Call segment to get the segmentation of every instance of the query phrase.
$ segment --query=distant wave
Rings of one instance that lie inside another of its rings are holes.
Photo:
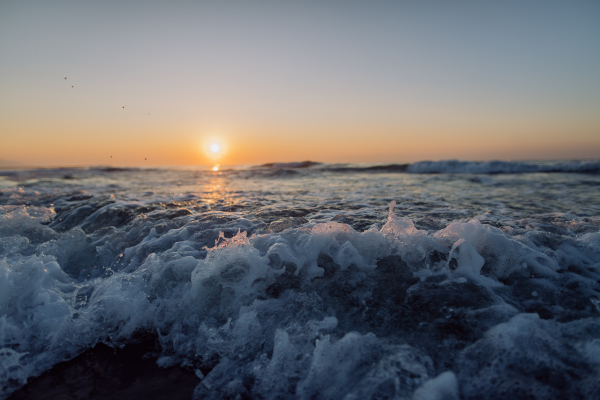
[[[411,164],[407,167],[407,172],[412,173],[438,173],[461,174],[503,174],[528,173],[600,173],[600,160],[586,161],[535,162],[492,161],[478,162],[451,160],[443,161],[423,161]]]
[[[267,163],[256,167],[259,168],[265,168],[284,169],[288,169],[307,168],[322,164],[322,163],[310,161],[304,161],[300,162],[280,163]]]
[[[384,165],[372,165],[368,166],[346,165],[337,165],[321,168],[331,172],[406,172],[409,164],[386,164]]]
[[[254,169],[267,169],[281,172],[287,170],[291,173],[298,169],[307,169],[311,171],[342,173],[406,173],[429,174],[507,174],[530,173],[587,173],[596,174],[600,173],[600,160],[575,161],[474,161],[445,160],[441,161],[422,161],[410,164],[384,164],[380,165],[372,164],[328,164],[310,161],[283,163],[269,163],[254,167]]]

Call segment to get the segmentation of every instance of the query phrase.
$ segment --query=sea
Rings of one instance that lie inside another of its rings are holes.
[[[0,398],[110,398],[289,399],[600,399],[600,160],[527,162],[504,161],[474,162],[452,160],[394,164],[274,163],[212,170],[207,167],[165,168],[119,168],[115,167],[12,169],[0,170]]]

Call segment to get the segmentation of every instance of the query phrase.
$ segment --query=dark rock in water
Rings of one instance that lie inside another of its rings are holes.
[[[58,364],[38,377],[29,380],[27,385],[13,393],[9,400],[28,399],[170,399],[190,399],[199,380],[194,372],[180,367],[160,368],[156,363],[156,357],[147,357],[154,352],[156,343],[154,338],[149,337],[140,342],[126,345],[123,349],[109,347],[101,343],[71,360]]]

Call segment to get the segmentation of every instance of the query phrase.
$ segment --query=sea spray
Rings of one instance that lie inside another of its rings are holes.
[[[195,398],[356,398],[445,396],[507,398],[598,397],[600,300],[600,258],[597,177],[585,174],[462,176],[349,172],[342,178],[320,165],[310,165],[294,176],[268,176],[260,172],[232,170],[213,175],[191,171],[73,170],[69,181],[42,171],[37,181],[21,187],[15,174],[15,187],[4,187],[0,200],[0,381],[4,398],[39,374],[101,343],[117,348],[126,347],[143,334],[156,339],[158,351],[150,355],[160,367],[182,366],[198,377]],[[543,181],[536,192],[525,191]]]

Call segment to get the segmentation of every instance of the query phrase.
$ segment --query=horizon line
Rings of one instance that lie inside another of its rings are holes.
[[[498,161],[503,162],[556,162],[579,161],[600,161],[600,157],[592,158],[586,157],[584,158],[546,159],[519,159],[513,160],[499,159],[479,160],[457,159],[442,159],[436,160],[428,159],[412,162],[326,162],[307,160],[300,161],[274,162],[270,162],[254,164],[220,164],[219,167],[255,166],[284,165],[288,164],[309,163],[316,165],[329,164],[349,164],[388,165],[409,165],[421,162],[438,162],[451,161],[481,163]],[[23,170],[46,169],[108,169],[112,168],[119,169],[149,169],[172,168],[185,168],[202,167],[211,168],[216,164],[203,164],[159,165],[102,165],[100,164],[94,165],[6,165],[0,165],[0,170]]]

